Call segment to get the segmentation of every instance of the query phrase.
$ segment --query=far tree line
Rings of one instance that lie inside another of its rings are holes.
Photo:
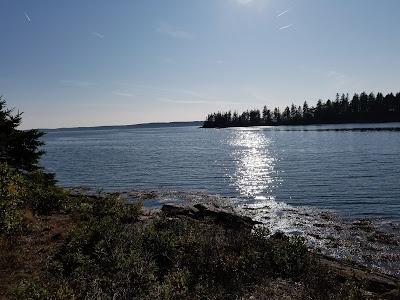
[[[247,126],[266,126],[289,125],[325,124],[340,123],[395,122],[400,121],[400,93],[395,94],[391,93],[384,96],[381,92],[376,94],[363,92],[360,94],[354,94],[350,101],[349,94],[336,95],[336,99],[326,101],[318,100],[316,106],[309,106],[306,100],[302,106],[297,106],[293,104],[287,107],[282,111],[277,107],[270,109],[265,105],[261,111],[258,109],[246,110],[240,114],[236,111],[220,112],[209,114],[203,124],[203,128],[217,128]]]

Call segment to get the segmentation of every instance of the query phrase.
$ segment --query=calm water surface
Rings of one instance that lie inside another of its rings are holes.
[[[42,166],[57,173],[57,178],[62,186],[87,186],[93,188],[102,188],[107,191],[162,188],[184,190],[200,190],[208,193],[237,198],[248,203],[270,200],[280,201],[296,206],[312,206],[327,209],[333,209],[344,215],[355,217],[377,217],[400,221],[400,123],[385,124],[367,124],[308,126],[301,127],[208,129],[200,129],[195,127],[136,129],[86,129],[71,131],[50,131],[45,138],[47,153],[42,160]],[[371,130],[378,127],[382,130]]]

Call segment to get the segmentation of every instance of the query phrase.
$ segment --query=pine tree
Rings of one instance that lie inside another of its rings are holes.
[[[276,124],[280,124],[281,120],[281,115],[280,110],[279,108],[275,108],[274,111],[273,115],[274,121]]]
[[[19,130],[18,127],[20,126],[22,119],[22,113],[18,112],[15,115],[13,109],[7,109],[5,100],[0,96],[0,162],[4,162],[17,169],[23,171],[31,171],[41,169],[38,165],[39,159],[44,152],[38,149],[44,144],[40,139],[44,133],[34,129],[30,130]]]

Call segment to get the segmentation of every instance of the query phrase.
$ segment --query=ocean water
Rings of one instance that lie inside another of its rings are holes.
[[[60,185],[70,187],[82,186],[109,191],[127,191],[135,189],[164,189],[178,191],[199,191],[209,194],[233,198],[236,202],[252,205],[269,202],[287,204],[293,207],[311,207],[332,210],[343,216],[400,221],[400,123],[383,124],[363,124],[267,127],[216,129],[203,129],[195,127],[157,128],[124,128],[61,130],[49,131],[44,138],[46,154],[40,162],[45,168],[56,173]]]

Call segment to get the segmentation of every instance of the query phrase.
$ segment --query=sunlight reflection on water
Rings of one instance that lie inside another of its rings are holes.
[[[269,138],[259,130],[245,130],[241,129],[235,131],[232,139],[228,142],[233,149],[232,154],[233,161],[236,165],[235,171],[230,176],[233,185],[241,196],[250,197],[256,200],[274,199],[273,191],[274,185],[278,181],[276,177],[275,166],[276,159],[268,148],[271,143],[271,139]]]

